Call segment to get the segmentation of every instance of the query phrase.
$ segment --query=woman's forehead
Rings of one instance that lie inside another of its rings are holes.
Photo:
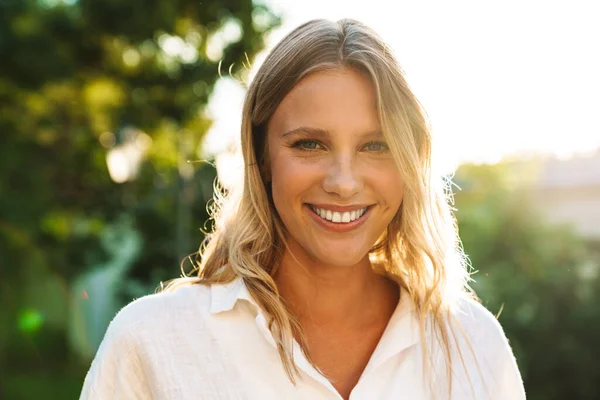
[[[311,74],[298,83],[284,98],[277,107],[268,127],[279,132],[288,131],[303,126],[313,127],[329,131],[346,130],[375,131],[379,130],[379,124],[375,92],[370,80],[362,73],[348,68],[344,69],[323,71]]]

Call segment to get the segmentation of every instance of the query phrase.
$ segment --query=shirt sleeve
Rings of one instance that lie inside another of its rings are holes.
[[[110,325],[86,376],[80,397],[81,400],[130,399],[151,399],[152,395],[145,376],[143,366],[140,360],[139,353],[132,334],[128,329],[117,322],[118,316]]]
[[[470,398],[496,400],[525,400],[526,396],[522,378],[510,344],[500,323],[494,315],[478,302],[470,300],[463,303],[462,311],[458,316],[467,337],[461,338],[461,356],[468,366],[468,376],[464,380],[469,383],[456,386],[465,387],[468,392],[471,383],[474,384],[475,391],[472,396],[461,392],[453,397],[457,399]]]
[[[503,334],[501,361],[496,372],[495,386],[492,392],[492,400],[525,400],[526,398],[525,391],[522,378],[518,368],[517,363],[506,337]]]
[[[481,330],[479,333],[480,338],[478,346],[479,350],[484,354],[484,363],[479,365],[488,371],[483,373],[489,377],[486,381],[490,384],[485,386],[490,390],[489,397],[492,400],[526,400],[523,382],[514,354],[504,331],[500,323],[497,318],[481,305],[476,304],[473,309],[478,317],[472,321],[477,323],[477,328]]]

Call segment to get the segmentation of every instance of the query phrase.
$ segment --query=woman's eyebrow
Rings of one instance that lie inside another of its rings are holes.
[[[331,133],[327,130],[318,128],[301,126],[297,128],[292,129],[281,134],[281,137],[284,137],[296,134],[309,135],[319,136],[324,137],[329,137]],[[360,138],[382,139],[385,137],[381,131],[377,130],[378,131],[370,131],[360,134]]]
[[[374,131],[372,132],[367,132],[361,135],[361,137],[379,140],[381,140],[385,138],[382,132],[380,131]]]
[[[284,137],[295,134],[310,134],[318,136],[329,136],[330,132],[328,130],[317,128],[301,126],[285,132],[280,137]]]

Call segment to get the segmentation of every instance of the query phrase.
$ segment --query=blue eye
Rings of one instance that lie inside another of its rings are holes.
[[[299,148],[303,150],[316,150],[320,148],[320,144],[316,141],[312,140],[301,140],[297,142],[292,146]]]
[[[389,150],[388,146],[383,142],[370,142],[365,145],[365,148],[369,151],[371,151],[377,153],[385,152]]]

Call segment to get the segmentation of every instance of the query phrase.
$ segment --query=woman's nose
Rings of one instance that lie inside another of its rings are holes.
[[[335,194],[342,198],[350,198],[361,191],[363,188],[363,183],[360,176],[360,172],[355,160],[348,156],[344,156],[342,157],[335,157],[327,168],[326,176],[323,182],[323,187],[326,192]]]

